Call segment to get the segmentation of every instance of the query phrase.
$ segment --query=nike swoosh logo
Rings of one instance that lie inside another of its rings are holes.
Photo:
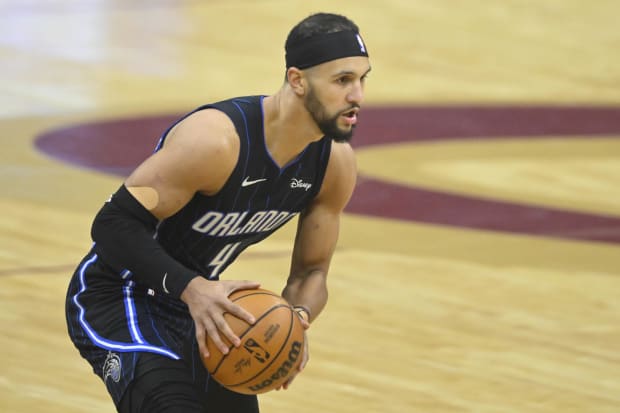
[[[165,293],[170,294],[170,293],[166,286],[166,279],[168,274],[166,272],[163,278],[162,284],[163,290]]]
[[[268,179],[264,178],[253,180],[249,180],[249,176],[248,178],[247,176],[241,184],[242,187],[246,187],[260,182],[266,181]]]

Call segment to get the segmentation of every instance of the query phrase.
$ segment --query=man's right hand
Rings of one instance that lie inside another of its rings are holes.
[[[230,280],[212,281],[201,276],[193,278],[180,296],[181,300],[187,304],[196,329],[196,337],[202,357],[207,359],[210,355],[206,345],[206,336],[210,337],[213,342],[224,355],[228,353],[228,346],[222,341],[221,333],[237,348],[240,344],[240,340],[231,329],[224,317],[224,313],[229,313],[245,321],[250,324],[254,324],[255,320],[251,314],[240,306],[235,304],[228,298],[231,293],[238,290],[259,288],[260,283],[252,281]]]

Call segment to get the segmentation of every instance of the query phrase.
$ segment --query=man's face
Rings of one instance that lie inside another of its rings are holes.
[[[322,64],[308,70],[308,89],[304,99],[304,105],[323,134],[330,137],[337,142],[347,142],[351,140],[357,121],[357,115],[363,100],[364,81],[370,69],[367,57],[351,57],[336,60]]]
[[[351,140],[355,126],[355,124],[350,125],[347,129],[346,125],[341,127],[339,121],[343,113],[328,113],[327,108],[320,101],[315,92],[315,88],[311,86],[310,87],[304,101],[304,105],[311,115],[319,128],[323,134],[330,137],[337,142],[347,142]]]

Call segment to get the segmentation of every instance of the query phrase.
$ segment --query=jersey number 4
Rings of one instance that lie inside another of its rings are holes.
[[[241,244],[241,241],[236,243],[231,243],[224,246],[220,251],[212,260],[209,264],[209,267],[213,267],[208,277],[210,279],[215,279],[219,274],[230,262],[231,258],[235,256],[235,252]]]

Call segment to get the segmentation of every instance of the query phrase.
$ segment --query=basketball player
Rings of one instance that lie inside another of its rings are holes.
[[[298,311],[305,329],[319,314],[327,302],[326,275],[338,238],[340,216],[352,193],[357,175],[354,154],[349,144],[363,98],[365,78],[370,70],[367,50],[356,25],[344,16],[321,13],[309,16],[292,29],[286,41],[286,78],[282,88],[273,95],[240,97],[200,107],[175,123],[163,134],[153,155],[144,161],[102,207],[92,223],[93,247],[78,266],[68,288],[66,307],[68,330],[72,341],[105,384],[119,412],[258,412],[258,397],[230,392],[209,377],[199,355],[208,356],[205,340],[208,335],[223,353],[229,352],[222,340],[223,336],[239,347],[240,342],[222,317],[226,311],[253,324],[253,316],[227,298],[235,290],[258,288],[258,281],[220,280],[221,273],[248,246],[260,241],[298,215],[290,272],[282,294]],[[300,371],[309,359],[306,347]]]

